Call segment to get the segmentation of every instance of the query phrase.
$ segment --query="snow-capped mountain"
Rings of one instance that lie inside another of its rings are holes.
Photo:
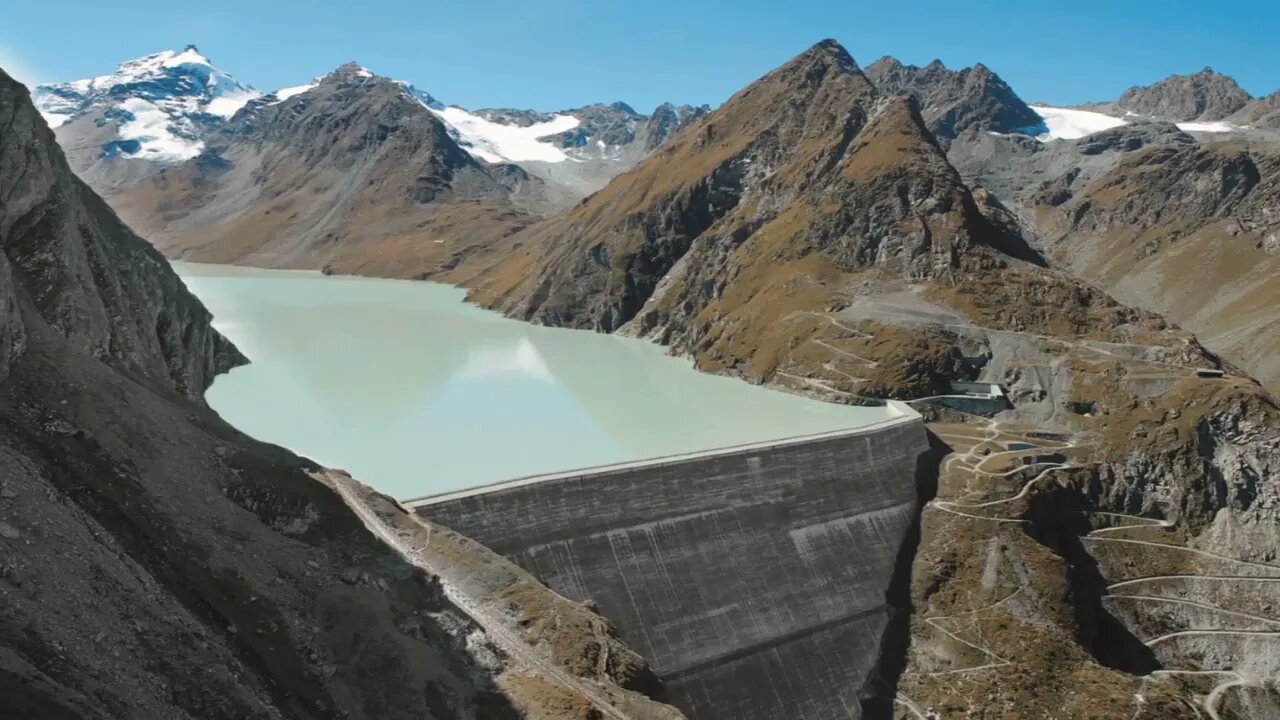
[[[60,128],[76,123],[91,124],[98,130],[111,125],[116,132],[107,134],[88,130],[79,134],[100,140],[100,157],[124,156],[141,158],[163,164],[175,164],[197,156],[204,149],[203,135],[220,121],[232,116],[261,93],[214,66],[194,45],[180,51],[165,51],[123,63],[113,74],[69,82],[36,86],[32,99],[51,127]]]

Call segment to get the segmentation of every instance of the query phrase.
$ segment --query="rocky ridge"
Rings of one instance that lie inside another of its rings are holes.
[[[1042,120],[998,75],[980,63],[970,68],[950,71],[938,59],[923,67],[903,64],[894,58],[886,56],[867,66],[866,75],[876,87],[886,94],[907,94],[914,97],[931,132],[941,140],[948,140],[967,130],[985,130],[1004,133],[1019,132],[1036,135],[1035,130],[1042,125]]]
[[[1136,86],[1128,89],[1111,105],[1119,114],[1130,113],[1172,121],[1216,121],[1225,119],[1246,106],[1252,98],[1233,78],[1206,68],[1190,75],[1174,75],[1148,86]]]
[[[509,109],[479,109],[475,114],[495,122],[525,127],[549,121],[556,116],[572,116],[580,122],[574,129],[543,137],[545,141],[567,150],[578,150],[574,157],[588,158],[593,149],[614,154],[626,154],[631,145],[638,142],[642,153],[653,150],[673,134],[710,111],[710,106],[674,105],[670,103],[661,104],[648,116],[639,113],[626,103],[616,102],[607,104],[597,104],[551,113]]]
[[[76,178],[23,87],[0,71],[0,281],[0,569],[0,688],[6,717],[349,718],[678,718],[679,714],[637,692],[658,690],[641,659],[618,642],[607,622],[583,606],[567,602],[484,548],[415,520],[393,501],[276,447],[258,443],[227,426],[198,399],[215,374],[243,361],[158,253],[125,227],[105,204]],[[426,558],[405,549],[429,545],[434,553]]]
[[[155,179],[157,174],[186,163],[197,167],[218,162],[227,133],[251,132],[259,115],[275,116],[274,106],[315,91],[328,77],[356,74],[362,78],[374,78],[374,73],[354,62],[300,86],[263,93],[237,82],[191,46],[182,52],[166,51],[121,64],[114,74],[84,80],[38,86],[33,94],[38,107],[57,132],[74,170],[113,202]],[[526,110],[481,110],[474,113],[444,103],[407,82],[396,81],[406,96],[422,104],[442,121],[453,140],[481,164],[516,165],[538,177],[547,187],[531,205],[539,212],[559,209],[600,188],[617,173],[626,170],[672,135],[708,111],[707,107],[660,105],[650,117],[638,113],[624,103],[597,104],[555,113]]]

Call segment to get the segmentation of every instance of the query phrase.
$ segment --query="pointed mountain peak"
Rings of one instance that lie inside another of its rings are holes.
[[[375,77],[375,74],[367,68],[354,61],[350,61],[341,65],[331,72],[330,76],[342,78],[370,78]]]
[[[829,65],[846,72],[857,72],[859,68],[851,55],[838,41],[829,38],[820,41],[793,58],[778,70],[785,71],[790,68],[803,67],[809,67],[819,64]]]
[[[111,124],[117,136],[104,141],[97,138],[102,134],[94,131],[95,140],[76,149],[78,167],[102,157],[128,155],[163,163],[181,162],[200,153],[203,147],[202,136],[213,123],[233,116],[249,103],[260,97],[261,93],[214,66],[193,44],[180,51],[167,50],[121,63],[114,73],[75,81],[37,86],[32,98],[50,126],[56,128],[83,118],[92,118],[97,128]]]

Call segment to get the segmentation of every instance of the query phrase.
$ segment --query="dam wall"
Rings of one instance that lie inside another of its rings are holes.
[[[797,720],[860,717],[860,697],[875,667],[891,612],[885,597],[918,508],[917,475],[926,462],[929,446],[921,417],[906,406],[893,403],[889,420],[849,430],[506,482],[408,502],[413,511],[479,541],[525,568],[560,594],[578,601],[592,600],[663,679],[669,700],[694,720]]]

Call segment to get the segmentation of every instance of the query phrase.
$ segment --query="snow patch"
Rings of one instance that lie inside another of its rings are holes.
[[[1032,105],[1031,109],[1041,117],[1048,130],[1036,136],[1043,141],[1058,139],[1077,139],[1098,132],[1127,124],[1125,120],[1096,112],[1074,109]]]
[[[141,146],[137,156],[157,162],[178,163],[198,156],[203,149],[203,142],[180,135],[174,125],[169,113],[149,101],[139,98],[130,98],[116,106],[133,117],[118,128],[120,139],[138,141]]]
[[[251,101],[261,96],[258,91],[247,89],[241,89],[212,99],[204,106],[204,111],[210,114],[225,118],[230,118]]]
[[[456,132],[460,145],[474,156],[491,163],[537,161],[558,163],[571,159],[562,149],[553,144],[539,139],[559,134],[578,127],[580,119],[569,115],[556,115],[547,121],[527,126],[509,125],[494,122],[457,107],[435,108],[424,102],[425,106],[439,117]]]
[[[1034,105],[1030,106],[1043,120],[1047,132],[1028,132],[1043,142],[1058,139],[1077,139],[1098,132],[1127,124],[1131,121],[1140,120],[1141,116],[1129,112],[1122,118],[1091,111],[1068,108]],[[1188,122],[1176,123],[1177,127],[1185,132],[1217,133],[1238,131],[1243,128],[1220,121],[1213,122]]]
[[[118,129],[118,140],[137,140],[141,148],[137,156],[163,163],[180,162],[195,156],[204,148],[198,135],[208,123],[207,115],[229,118],[262,94],[212,66],[207,58],[190,46],[180,52],[165,51],[122,63],[113,74],[58,84],[40,85],[32,93],[36,106],[51,127],[58,127],[84,116],[119,109],[130,113],[133,119],[123,122]],[[113,154],[122,150],[117,143],[109,142],[102,147]]]
[[[1241,128],[1222,121],[1216,121],[1212,122],[1186,122],[1176,124],[1180,129],[1186,132],[1200,132],[1213,133],[1239,131]]]
[[[313,82],[305,85],[283,88],[275,91],[276,102],[271,104],[276,104],[298,95],[308,92],[318,86],[318,82]]]
[[[180,53],[169,51],[160,54],[160,56],[165,56],[162,62],[162,67],[177,67],[183,65],[201,65],[212,67],[211,62],[204,56],[198,52],[194,46],[190,46]]]

